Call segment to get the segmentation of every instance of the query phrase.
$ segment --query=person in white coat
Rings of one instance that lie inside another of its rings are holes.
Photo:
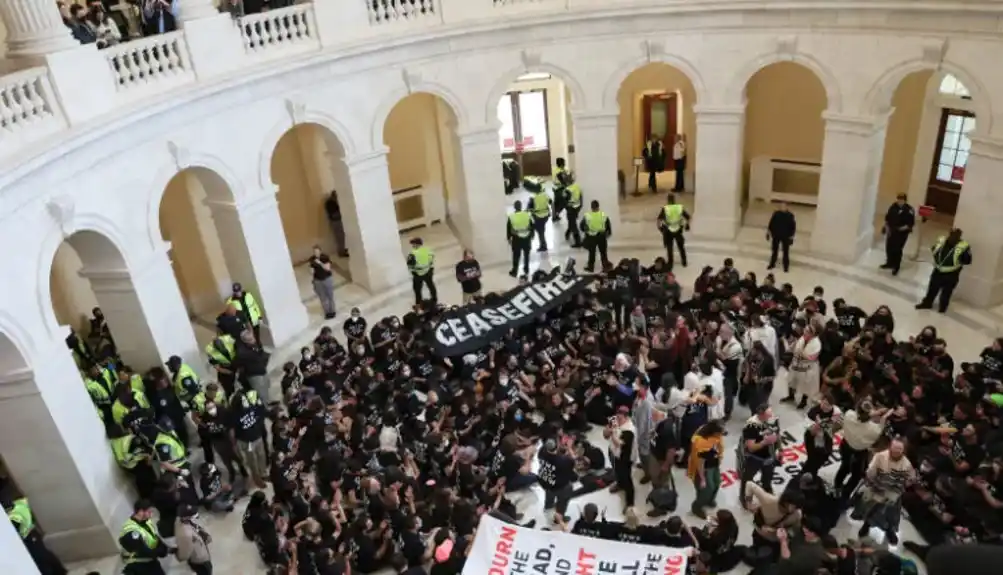
[[[180,507],[175,524],[175,534],[177,547],[176,556],[179,561],[187,562],[193,573],[197,575],[212,575],[213,569],[209,547],[212,540],[208,532],[197,521],[197,509],[192,505],[183,503]]]
[[[822,350],[821,341],[812,325],[808,325],[804,329],[802,336],[795,341],[792,351],[793,356],[788,378],[789,396],[781,401],[794,402],[796,394],[801,396],[798,409],[807,409],[808,400],[818,395],[820,384],[820,375],[819,356]]]
[[[757,341],[762,342],[764,347],[770,355],[774,366],[778,366],[778,339],[776,331],[764,316],[758,315],[752,318],[752,327],[746,331],[743,342],[745,350],[751,350]]]

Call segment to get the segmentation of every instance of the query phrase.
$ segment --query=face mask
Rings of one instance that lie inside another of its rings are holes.
[[[356,350],[355,350],[358,355],[363,355],[365,352],[365,347],[357,347]]]
[[[313,358],[313,354],[309,353],[307,353],[303,355],[303,358],[308,361],[312,359]]]
[[[217,409],[214,407],[207,409],[207,413],[211,416],[216,416],[217,414]]]

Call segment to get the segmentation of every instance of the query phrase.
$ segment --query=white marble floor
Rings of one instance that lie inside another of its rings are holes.
[[[947,341],[956,362],[974,360],[987,341],[999,332],[1000,321],[991,317],[994,313],[968,309],[959,304],[945,315],[912,309],[921,286],[906,277],[892,278],[877,271],[874,265],[842,266],[820,262],[810,263],[801,255],[795,255],[795,263],[789,273],[777,273],[778,281],[792,283],[797,294],[807,294],[816,285],[824,285],[828,301],[842,297],[868,311],[882,304],[888,305],[896,317],[896,336],[907,337],[927,325],[934,325]],[[205,518],[214,539],[213,549],[219,575],[246,575],[265,572],[251,544],[243,540],[240,524],[241,505],[234,514]],[[724,257],[733,256],[738,270],[765,273],[765,252],[760,246],[692,242],[689,268],[677,268],[680,283],[688,290],[703,265],[719,266]],[[611,258],[636,257],[643,261],[650,261],[663,253],[645,223],[633,220],[632,214],[647,214],[651,204],[627,200],[624,229],[611,251]],[[371,318],[406,312],[410,305],[410,286],[401,286],[379,294],[370,294],[352,284],[345,284],[336,291],[340,310],[357,305]],[[447,266],[459,256],[460,249],[447,226],[439,226],[417,232],[438,249],[438,261]],[[307,300],[314,324],[299,340],[275,353],[273,367],[297,355],[297,349],[312,339],[324,321],[316,300]],[[605,509],[610,520],[621,518],[621,503],[618,496],[602,491],[574,500],[569,512],[576,518],[585,502],[593,502]],[[749,542],[751,517],[738,507],[737,483],[726,482],[717,502],[737,514],[742,524],[741,542]],[[542,511],[542,493],[536,488],[518,496],[519,508],[530,518],[536,518],[542,526],[549,525]],[[486,290],[501,289],[513,285],[504,264],[485,269],[484,281]],[[73,575],[83,575],[93,570],[103,575],[116,573],[117,558],[110,558],[73,566]],[[680,496],[679,514],[694,524],[701,523],[687,511],[695,491],[689,482],[677,473]],[[776,410],[785,428],[798,437],[803,426],[802,415],[782,404]],[[570,252],[560,235],[559,247],[546,255],[533,254],[534,266],[559,265]],[[439,284],[440,297],[447,302],[460,302],[459,287],[448,274],[441,274]],[[734,469],[733,448],[744,410],[739,408],[728,438],[729,447],[724,464],[726,470]],[[858,526],[843,518],[834,533],[841,538],[855,537]],[[915,539],[916,535],[906,520],[901,531],[902,541]],[[171,564],[169,574],[187,573],[187,566]],[[640,486],[637,501],[644,501],[648,487]],[[834,472],[834,465],[821,472],[829,479]],[[337,326],[342,322],[340,317],[327,323]],[[776,388],[780,394],[785,386],[780,382]],[[604,441],[596,434],[597,444]]]

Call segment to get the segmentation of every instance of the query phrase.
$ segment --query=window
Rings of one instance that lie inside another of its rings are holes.
[[[975,127],[975,118],[973,114],[966,111],[950,109],[943,109],[940,130],[931,177],[931,183],[952,188],[960,188],[963,183],[969,153],[971,146],[970,133]]]
[[[946,74],[942,80],[939,90],[940,94],[955,96],[967,99],[971,98],[968,90],[961,81],[951,74]]]
[[[498,105],[497,112],[498,119],[500,123],[499,136],[503,153],[512,153],[515,149],[515,136],[514,113],[511,94],[506,94],[501,97]]]
[[[547,117],[546,90],[532,90],[534,91],[512,92],[504,95],[499,101],[497,113],[500,124],[499,137],[503,153],[513,153],[519,148],[523,151],[544,151],[549,149],[548,124]]]

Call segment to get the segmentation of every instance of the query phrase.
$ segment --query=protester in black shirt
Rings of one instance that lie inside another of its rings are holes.
[[[335,317],[334,282],[332,268],[332,263],[329,256],[323,253],[319,246],[314,246],[312,255],[309,262],[312,272],[312,283],[315,294],[318,296],[326,319],[331,319]]]
[[[470,250],[464,250],[462,260],[455,265],[455,273],[457,281],[460,282],[463,295],[463,304],[466,305],[474,301],[474,299],[480,296],[481,290],[481,271],[479,263],[474,257]]]
[[[541,485],[545,491],[545,497],[544,510],[554,508],[556,513],[562,517],[564,521],[568,520],[566,513],[569,501],[573,492],[573,482],[577,479],[574,470],[575,462],[567,442],[562,440],[560,444],[554,439],[548,439],[544,444],[544,448],[539,454],[539,469],[537,474]]]

